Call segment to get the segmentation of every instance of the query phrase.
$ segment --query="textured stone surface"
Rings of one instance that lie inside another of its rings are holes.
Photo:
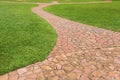
[[[6,74],[1,76],[0,75],[0,80],[8,80],[8,74]]]
[[[0,75],[0,80],[47,80],[120,80],[120,33],[102,29],[94,27],[64,19],[46,12],[42,9],[45,7],[49,5],[54,5],[52,4],[42,4],[37,7],[32,9],[32,11],[46,20],[53,26],[56,31],[58,35],[57,43],[56,44],[53,50],[47,58],[47,59],[41,62],[38,62],[36,63],[9,73],[5,75],[1,76]],[[54,4],[57,4],[55,1]]]

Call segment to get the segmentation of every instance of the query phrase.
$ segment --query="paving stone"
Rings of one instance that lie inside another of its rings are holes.
[[[64,55],[60,55],[62,59],[67,60],[67,59],[66,55],[62,54]]]
[[[35,80],[37,79],[28,78],[25,80]]]
[[[27,78],[32,79],[36,79],[37,75],[35,74],[31,74],[27,76]]]
[[[91,69],[86,67],[84,70],[86,74],[90,74],[91,73]]]
[[[114,77],[115,76],[115,72],[113,71],[112,71],[108,73],[110,75],[108,76]]]
[[[99,77],[102,76],[102,73],[99,71],[95,71],[92,73],[95,77]]]
[[[61,76],[65,75],[65,71],[63,70],[56,70],[54,71],[56,75]]]
[[[55,58],[59,61],[64,61],[65,59],[60,55],[61,56],[56,56]],[[65,57],[65,56],[64,55],[64,57]]]
[[[20,75],[19,76],[23,77],[33,74],[33,72],[31,71],[27,71],[27,72]]]
[[[49,80],[61,80],[58,76],[54,76],[49,78],[47,79]]]
[[[42,65],[41,68],[42,69],[48,70],[52,70],[52,68],[51,67],[46,65]]]
[[[34,71],[36,69],[40,69],[39,65],[34,65]]]
[[[62,65],[60,64],[56,64],[57,69],[62,69]]]
[[[108,48],[108,50],[114,50],[116,48]]]
[[[33,71],[34,69],[34,67],[32,66],[27,66],[27,71]]]
[[[26,80],[26,77],[21,77],[19,78],[17,79],[19,80]]]
[[[38,73],[36,73],[37,79],[40,80],[45,80],[45,78],[42,72]]]
[[[50,57],[49,56],[48,61],[52,61],[52,59],[54,58]]]
[[[116,79],[119,80],[120,80],[120,76],[119,78]]]
[[[70,63],[67,61],[61,61],[59,62],[61,65],[65,65]]]
[[[6,74],[1,76],[0,75],[0,80],[8,80],[8,74]]]
[[[77,76],[76,73],[72,72],[70,72],[69,74],[68,72],[68,77],[73,80],[77,80]]]
[[[81,75],[80,80],[91,80],[86,76],[82,76]]]
[[[118,58],[117,56],[114,60],[114,62],[120,65],[120,57]]]
[[[114,65],[110,65],[109,67],[112,71],[113,70],[115,69]]]
[[[12,71],[14,72],[10,72],[9,75],[9,80],[17,80],[18,79],[18,75],[16,71]]]
[[[22,74],[28,71],[27,70],[26,68],[20,68],[22,69],[18,69],[17,71],[20,76]]]
[[[59,61],[55,58],[54,57],[52,61],[56,63]]]
[[[43,70],[43,75],[46,77],[50,77],[55,75],[53,71],[45,70]]]
[[[64,65],[63,68],[66,72],[68,72],[74,69],[73,67],[68,65]]]
[[[32,72],[37,73],[38,73],[42,71],[41,69],[37,69]]]

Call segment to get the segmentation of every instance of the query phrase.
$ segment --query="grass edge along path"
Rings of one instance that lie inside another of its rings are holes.
[[[118,1],[114,2],[104,3],[97,3],[93,4],[95,3],[87,4],[62,4],[49,6],[43,9],[47,11],[48,11],[48,12],[64,18],[72,20],[78,22],[85,24],[86,24],[99,27],[102,28],[114,31],[118,31],[118,32],[120,31],[119,24],[120,19],[118,18],[120,17],[119,14],[119,4],[120,2]]]
[[[29,2],[33,3],[31,2],[36,3],[36,2],[39,3],[52,3],[50,2],[56,1],[60,3],[71,3],[78,2],[76,3],[83,2],[88,2],[101,1],[106,1],[104,0],[33,0],[35,1],[31,0],[2,0],[0,1],[9,2]]]
[[[32,13],[31,8],[32,8],[38,5],[25,4],[9,3],[5,3],[1,2],[0,5],[0,75],[4,74],[17,69],[34,63],[39,61],[43,61],[48,55],[53,48],[56,42],[57,36],[55,30],[44,20],[38,16],[36,14]]]

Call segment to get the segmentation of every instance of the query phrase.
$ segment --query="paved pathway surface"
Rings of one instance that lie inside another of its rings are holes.
[[[42,17],[46,20],[53,26],[56,31],[58,35],[58,39],[56,45],[53,50],[50,54],[47,59],[42,62],[38,62],[34,64],[28,66],[9,73],[2,76],[0,76],[0,80],[120,80],[120,33],[116,32],[114,32],[86,25],[78,23],[68,20],[64,19],[54,15],[48,13],[43,10],[42,8],[52,4],[51,4],[42,4],[37,7],[32,9],[33,12]],[[55,4],[57,3],[52,3]]]

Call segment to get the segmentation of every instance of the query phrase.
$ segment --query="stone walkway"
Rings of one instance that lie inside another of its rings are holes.
[[[49,22],[54,28],[56,31],[58,35],[58,39],[56,45],[53,50],[50,54],[47,59],[42,62],[38,62],[34,64],[28,66],[9,73],[2,76],[0,76],[0,80],[120,80],[120,33],[116,32],[114,32],[98,28],[97,28],[83,24],[64,19],[49,13],[46,12],[42,9],[45,7],[53,4],[42,4],[37,7],[32,9],[32,11]],[[52,3],[55,4],[57,3]]]

